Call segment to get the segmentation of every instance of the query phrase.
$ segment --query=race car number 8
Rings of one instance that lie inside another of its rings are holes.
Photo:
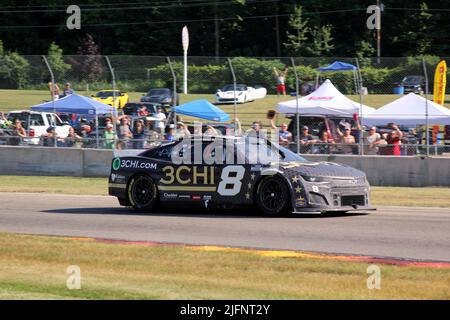
[[[245,170],[244,166],[229,166],[224,168],[222,172],[221,181],[218,187],[217,191],[220,195],[225,196],[234,196],[238,194],[241,190],[242,186],[242,179],[244,178]]]

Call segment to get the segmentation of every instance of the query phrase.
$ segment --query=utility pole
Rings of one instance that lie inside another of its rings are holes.
[[[215,35],[215,55],[217,61],[219,59],[220,51],[220,28],[218,16],[218,8],[217,1],[215,2],[214,11],[214,17]]]
[[[376,19],[377,19],[376,23],[377,27],[376,26],[377,38],[377,63],[380,64],[381,50],[381,1],[379,0],[377,0]]]
[[[278,18],[279,12],[279,2],[278,0],[275,4],[276,8],[275,12],[276,12],[275,16],[276,42],[276,47],[277,57],[280,57],[281,55],[280,37],[279,26],[279,16]]]

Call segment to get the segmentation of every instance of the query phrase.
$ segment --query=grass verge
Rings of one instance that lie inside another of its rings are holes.
[[[23,176],[1,176],[0,192],[20,192],[43,193],[54,193],[84,195],[107,195],[108,182],[106,178],[89,178],[67,177],[45,177]],[[450,208],[450,188],[440,187],[412,188],[402,187],[372,187],[372,205],[400,206],[437,207]]]
[[[381,290],[368,290],[366,284],[367,276],[367,263],[333,261],[308,258],[287,258],[269,257],[239,252],[197,251],[185,247],[163,246],[145,246],[103,243],[92,241],[77,241],[52,237],[5,234],[0,234],[0,299],[449,299],[450,269],[434,269],[381,265]],[[67,275],[66,270],[71,264],[81,267],[81,290],[70,290],[66,288]]]

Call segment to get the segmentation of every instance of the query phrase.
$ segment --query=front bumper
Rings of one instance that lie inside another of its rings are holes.
[[[371,206],[344,206],[339,208],[321,207],[295,208],[292,213],[295,214],[320,214],[338,212],[365,211],[376,211],[377,209]]]
[[[356,211],[360,211],[377,210],[370,205],[370,186],[366,183],[348,184],[352,179],[347,180],[337,180],[329,182],[318,183],[303,181],[303,188],[294,186],[294,190],[293,213],[318,213],[333,212]]]

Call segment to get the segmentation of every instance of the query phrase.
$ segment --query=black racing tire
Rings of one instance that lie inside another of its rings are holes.
[[[272,176],[264,179],[259,183],[256,194],[256,203],[260,211],[264,214],[270,216],[280,216],[287,215],[292,213],[292,208],[290,192],[288,187],[283,179],[277,176]]]
[[[131,205],[136,212],[148,212],[153,210],[157,208],[159,203],[159,194],[158,189],[156,185],[151,177],[145,174],[140,174],[131,178],[130,182],[128,186],[127,193],[128,200]]]

